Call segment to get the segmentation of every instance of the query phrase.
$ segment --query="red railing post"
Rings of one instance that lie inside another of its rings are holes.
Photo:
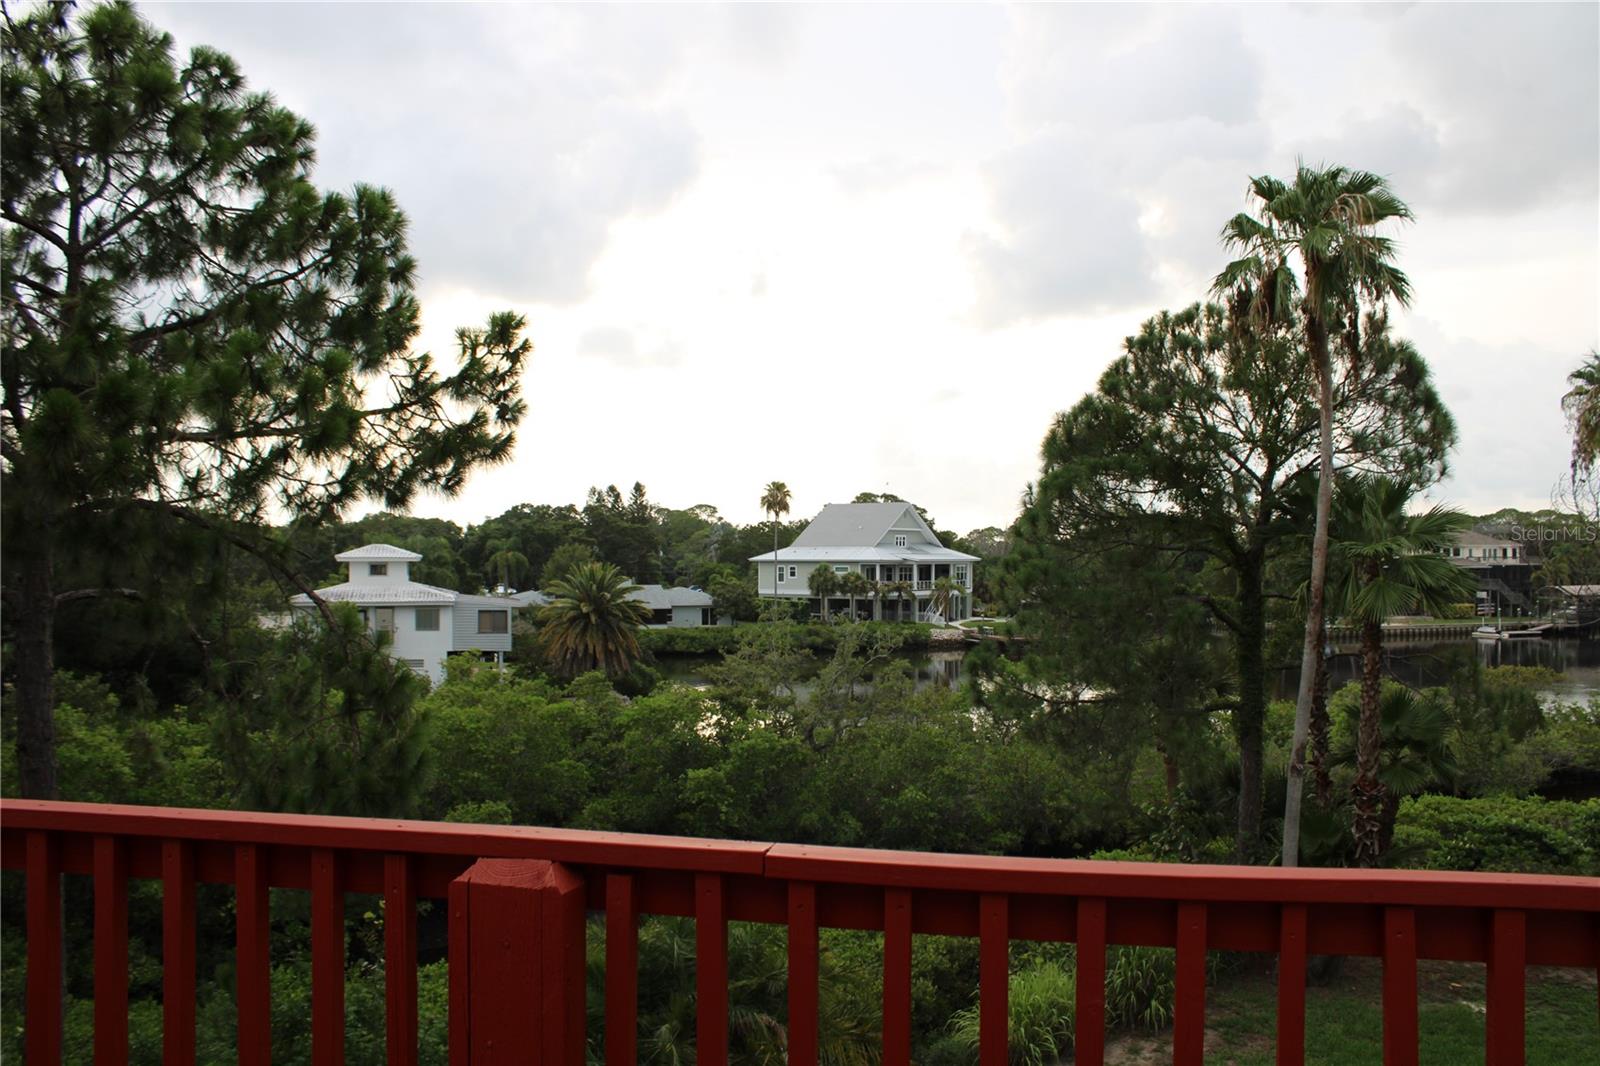
[[[481,859],[450,884],[450,1066],[578,1066],[585,1057],[585,901],[583,880],[562,865],[541,860]]]
[[[28,1066],[60,1066],[62,1059],[63,1018],[62,985],[62,927],[60,860],[57,840],[50,832],[28,832],[26,840],[27,887],[26,892],[27,962],[25,1053]]]
[[[1497,909],[1491,915],[1486,1004],[1486,1061],[1489,1066],[1523,1066],[1525,1058],[1526,913],[1519,910]]]
[[[121,1066],[129,1059],[128,1010],[129,965],[128,954],[128,910],[126,848],[123,840],[112,836],[96,836],[94,843],[93,861],[94,867],[94,1054],[96,1066]]]

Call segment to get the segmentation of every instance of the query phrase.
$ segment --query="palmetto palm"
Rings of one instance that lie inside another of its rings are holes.
[[[1471,593],[1476,584],[1470,574],[1450,562],[1444,553],[1471,520],[1459,511],[1437,505],[1422,514],[1406,514],[1413,493],[1409,485],[1387,477],[1356,477],[1341,485],[1334,508],[1334,582],[1330,585],[1331,601],[1337,614],[1359,625],[1362,659],[1360,713],[1356,750],[1354,833],[1357,865],[1375,864],[1381,848],[1381,810],[1385,791],[1379,777],[1382,730],[1381,707],[1382,625],[1388,618],[1401,614],[1437,611]]]
[[[875,584],[858,571],[852,571],[842,576],[839,582],[839,590],[850,597],[850,610],[852,621],[857,618],[857,599],[866,597],[872,594]]]
[[[494,580],[499,588],[512,588],[526,576],[530,568],[530,563],[526,556],[508,544],[500,544],[486,561],[487,576]]]
[[[808,587],[812,595],[819,598],[821,620],[825,622],[829,621],[828,597],[839,590],[839,577],[829,565],[817,564],[808,577]]]
[[[930,610],[944,617],[948,616],[953,597],[961,587],[949,577],[943,577],[934,581],[929,606]]]
[[[1590,472],[1600,454],[1600,351],[1591,350],[1583,365],[1568,376],[1569,390],[1562,398],[1562,406],[1570,421],[1573,431],[1573,449],[1572,468],[1575,475]]]
[[[553,600],[538,612],[540,646],[556,670],[568,678],[590,670],[603,670],[612,678],[626,674],[641,655],[636,629],[651,618],[648,606],[629,597],[639,590],[612,565],[598,562],[578,565],[564,578],[551,583],[547,591]]]
[[[771,515],[773,524],[773,548],[774,560],[773,583],[774,601],[777,597],[777,579],[778,523],[779,517],[789,513],[791,494],[786,483],[774,480],[765,487],[760,503],[763,512]]]
[[[1380,741],[1375,777],[1383,792],[1377,845],[1380,856],[1389,849],[1401,799],[1433,786],[1451,785],[1460,771],[1449,749],[1450,723],[1443,704],[1437,699],[1425,698],[1400,683],[1393,682],[1383,685],[1379,699]],[[1333,753],[1332,762],[1349,766],[1357,762],[1357,745],[1350,744]]]
[[[1288,782],[1282,862],[1288,867],[1297,864],[1299,818],[1312,689],[1322,629],[1328,552],[1328,527],[1334,478],[1333,460],[1331,336],[1337,333],[1352,354],[1358,347],[1361,304],[1380,305],[1392,298],[1403,305],[1410,301],[1410,282],[1394,263],[1394,242],[1377,231],[1383,224],[1414,217],[1381,176],[1336,166],[1310,167],[1301,162],[1291,184],[1266,176],[1252,179],[1249,192],[1258,212],[1238,214],[1222,228],[1223,242],[1240,253],[1214,280],[1213,289],[1230,297],[1262,329],[1277,329],[1294,320],[1297,305],[1318,388],[1321,450],[1307,617]],[[1241,806],[1259,802],[1259,788],[1241,787]],[[1241,826],[1255,821],[1241,817]]]

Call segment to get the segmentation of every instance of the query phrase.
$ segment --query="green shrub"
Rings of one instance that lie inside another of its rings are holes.
[[[869,622],[856,623],[815,623],[759,622],[722,626],[642,629],[639,634],[641,646],[653,655],[706,655],[731,653],[750,632],[757,627],[790,626],[797,645],[812,651],[830,652],[834,650],[843,632],[850,627],[858,627],[867,634],[888,633],[897,635],[901,649],[920,647],[927,645],[930,626],[919,623]]]
[[[1600,872],[1600,800],[1565,802],[1531,798],[1489,797],[1469,798],[1429,795],[1402,801],[1393,842],[1400,864],[1424,869],[1593,875]]]
[[[1072,1048],[1075,1014],[1075,971],[1053,960],[1045,960],[1012,974],[1009,981],[1008,1016],[1009,1062],[1021,1066],[1040,1066],[1060,1060]],[[974,1057],[979,1047],[979,1007],[975,1004],[956,1013],[951,1020],[953,1042]]]
[[[1469,620],[1476,617],[1476,605],[1472,603],[1455,603],[1442,606],[1437,615],[1442,619],[1451,620]]]

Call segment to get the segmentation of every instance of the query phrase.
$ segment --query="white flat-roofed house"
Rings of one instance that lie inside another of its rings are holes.
[[[444,661],[452,653],[476,652],[491,656],[499,663],[512,648],[512,617],[521,604],[506,597],[467,594],[410,580],[410,565],[421,560],[420,554],[385,544],[369,544],[334,556],[349,569],[346,582],[316,590],[319,597],[330,603],[353,603],[371,630],[392,634],[391,654],[436,684],[444,679]],[[292,609],[302,612],[315,610],[311,599],[303,594],[290,599]]]
[[[822,606],[811,592],[810,575],[817,567],[830,567],[839,578],[857,572],[873,583],[874,593],[854,599],[858,616],[875,620],[954,621],[972,616],[972,589],[978,557],[944,547],[911,503],[828,504],[789,547],[755,556],[758,595],[786,600],[809,600],[818,615]],[[946,577],[957,587],[943,616],[932,610],[936,582]],[[834,593],[828,597],[828,616],[849,612],[851,601],[849,594]],[[888,592],[892,587],[910,591],[910,598]]]

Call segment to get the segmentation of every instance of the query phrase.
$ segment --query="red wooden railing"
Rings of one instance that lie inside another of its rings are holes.
[[[1486,1059],[1493,1066],[1523,1063],[1526,966],[1600,967],[1600,880],[1572,877],[1170,865],[889,852],[526,828],[166,809],[12,800],[0,804],[0,861],[26,871],[28,977],[25,1043],[30,1065],[61,1062],[61,874],[93,876],[95,1063],[127,1061],[127,879],[158,878],[163,884],[164,1062],[184,1066],[195,1059],[195,887],[201,882],[236,886],[239,1062],[269,1062],[268,890],[276,886],[311,891],[312,1053],[317,1065],[342,1063],[344,1048],[344,894],[384,895],[388,1057],[400,1066],[416,1063],[417,899],[449,899],[451,1063],[522,1061],[576,1064],[583,1058],[583,912],[603,912],[606,930],[605,1058],[608,1066],[631,1066],[636,1053],[637,925],[640,914],[692,916],[697,921],[697,1055],[702,1066],[725,1063],[728,1052],[727,922],[748,920],[788,926],[789,1061],[814,1066],[817,1057],[818,929],[830,927],[883,931],[883,1059],[886,1066],[908,1066],[911,1046],[911,942],[916,933],[978,937],[980,945],[980,1063],[1005,1064],[1009,943],[1017,939],[1077,942],[1076,1063],[1099,1064],[1104,1046],[1106,946],[1151,945],[1177,949],[1173,1062],[1201,1063],[1207,950],[1278,954],[1278,1062],[1303,1062],[1305,962],[1310,953],[1381,958],[1384,1062],[1396,1066],[1417,1063],[1417,964],[1425,958],[1487,964]]]

